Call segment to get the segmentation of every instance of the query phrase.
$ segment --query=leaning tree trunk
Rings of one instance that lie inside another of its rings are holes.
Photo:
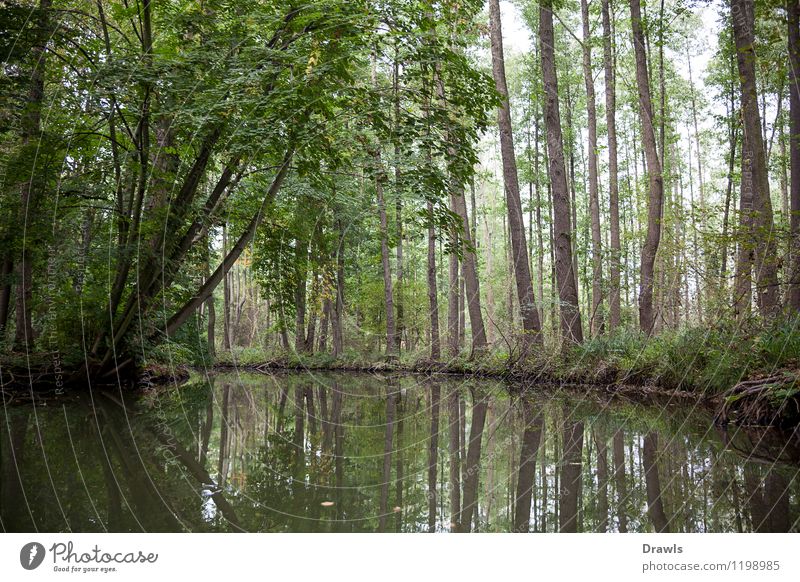
[[[591,220],[592,258],[592,296],[590,322],[590,329],[593,336],[599,335],[603,327],[603,317],[602,276],[603,276],[599,201],[598,172],[597,117],[595,99],[595,92],[591,59],[591,38],[589,25],[588,0],[581,0],[581,10],[583,25],[583,70],[587,96],[588,133],[589,201]]]
[[[489,0],[492,66],[496,89],[501,97],[501,104],[498,110],[498,121],[509,226],[513,259],[513,268],[524,334],[523,341],[523,351],[527,353],[529,345],[541,343],[541,327],[536,306],[528,258],[527,242],[522,211],[510,113],[510,108],[506,81],[499,0]]]
[[[661,220],[663,201],[663,180],[661,163],[657,149],[647,63],[640,5],[640,0],[631,0],[630,4],[632,32],[636,65],[636,75],[639,99],[639,111],[643,142],[647,164],[649,188],[647,232],[641,253],[639,310],[640,322],[640,329],[648,335],[653,331],[655,320],[653,296],[655,260],[660,241],[661,231]]]
[[[797,0],[787,0],[789,69],[790,83],[790,160],[791,250],[792,263],[790,267],[791,279],[789,290],[789,302],[794,311],[800,311],[800,5]]]
[[[552,0],[543,0],[540,4],[540,34],[542,65],[542,76],[546,98],[545,105],[545,122],[547,137],[554,220],[555,256],[556,275],[558,286],[562,336],[567,340],[582,344],[583,338],[576,277],[572,253],[572,223],[570,206],[570,196],[567,183],[558,96],[558,86],[555,59]]]
[[[746,147],[742,153],[742,188],[752,192],[752,209],[744,208],[739,209],[745,214],[749,209],[752,213],[755,248],[756,292],[760,313],[765,317],[774,316],[780,307],[778,290],[776,244],[768,176],[756,85],[756,59],[754,47],[754,25],[753,0],[731,0],[731,13],[741,91],[741,104]]]
[[[613,39],[612,24],[609,4],[611,0],[602,0],[602,17],[604,41],[605,98],[608,141],[610,242],[611,250],[610,256],[609,309],[609,324],[612,331],[620,325],[621,316],[620,293],[620,264],[621,252],[618,183],[617,139],[616,130],[615,58],[613,52]]]

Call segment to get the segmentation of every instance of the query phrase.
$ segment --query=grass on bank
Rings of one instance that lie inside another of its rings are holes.
[[[678,389],[710,395],[722,393],[742,380],[770,375],[783,370],[796,377],[800,372],[800,317],[776,323],[768,327],[723,325],[712,328],[689,328],[663,332],[650,338],[632,330],[604,335],[565,349],[547,344],[524,361],[517,361],[506,352],[497,350],[471,360],[468,353],[442,362],[447,371],[503,375],[509,373],[538,374],[547,379],[602,384],[621,383],[654,385],[669,390]],[[337,359],[327,353],[303,354],[295,352],[267,352],[257,348],[236,348],[229,352],[220,352],[215,361],[216,365],[255,366],[266,363],[293,368],[366,369],[374,368],[423,369],[430,363],[427,351],[403,352],[397,361],[388,363],[384,355],[377,353],[364,353],[348,350]],[[794,391],[800,391],[800,385],[795,381]],[[211,366],[211,359],[205,359],[205,365]]]

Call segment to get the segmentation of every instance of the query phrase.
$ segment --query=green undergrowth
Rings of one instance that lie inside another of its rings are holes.
[[[800,367],[800,321],[796,318],[765,327],[745,329],[728,326],[709,328],[687,328],[675,331],[667,331],[648,339],[640,333],[624,332],[596,338],[570,349],[567,354],[556,366],[556,374],[565,377],[580,377],[595,381],[640,383],[645,382],[669,389],[679,389],[710,394],[720,393],[744,379],[770,375],[782,370],[797,374]]]
[[[723,325],[711,328],[694,327],[664,331],[650,338],[632,330],[603,335],[568,348],[548,346],[539,349],[524,361],[513,360],[505,352],[493,351],[472,359],[467,353],[432,365],[425,352],[402,353],[397,359],[388,359],[383,354],[366,354],[348,351],[336,358],[328,354],[270,353],[254,348],[240,348],[218,354],[216,365],[251,367],[265,365],[276,367],[325,369],[367,369],[432,370],[471,374],[526,376],[538,376],[549,380],[608,384],[619,383],[656,386],[664,389],[692,391],[708,395],[720,393],[744,379],[763,377],[783,370],[796,375],[800,370],[800,319],[794,318],[767,327]]]

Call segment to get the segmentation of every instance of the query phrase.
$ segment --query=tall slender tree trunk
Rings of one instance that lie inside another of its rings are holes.
[[[617,145],[616,126],[615,56],[610,4],[610,0],[602,0],[602,13],[604,60],[606,114],[609,164],[609,192],[610,246],[609,317],[609,324],[612,331],[619,327],[621,321],[620,280],[620,262],[621,256],[619,202]]]
[[[342,354],[343,348],[343,327],[344,305],[344,227],[340,218],[336,220],[339,237],[336,255],[336,288],[335,299],[333,303],[332,316],[332,326],[333,356],[337,357]]]
[[[20,189],[20,206],[19,225],[22,230],[22,249],[19,261],[16,266],[16,323],[14,346],[16,350],[27,352],[32,346],[34,339],[32,321],[33,285],[33,245],[31,239],[32,223],[36,218],[41,196],[38,175],[41,169],[37,169],[36,156],[32,155],[30,174],[25,176]],[[52,0],[40,0],[36,24],[38,30],[35,43],[30,52],[30,61],[31,65],[27,96],[20,120],[22,148],[31,149],[41,137],[41,110],[44,98],[44,90],[46,45],[48,41],[49,15]]]
[[[568,189],[564,159],[563,141],[560,118],[553,26],[552,0],[543,0],[540,4],[540,35],[542,62],[542,76],[546,98],[545,105],[545,124],[547,136],[549,163],[549,172],[552,191],[554,222],[555,254],[555,266],[560,304],[561,333],[563,338],[571,342],[582,343],[583,338],[576,277],[572,253],[572,226],[570,196]]]
[[[787,0],[790,103],[789,119],[790,185],[790,200],[791,218],[790,222],[791,238],[791,253],[792,263],[790,267],[791,279],[789,290],[789,305],[796,311],[800,311],[800,6],[796,0]]]
[[[533,290],[522,211],[518,177],[514,147],[504,60],[499,0],[489,0],[492,67],[496,88],[501,97],[501,104],[498,110],[498,119],[505,190],[513,259],[513,268],[524,333],[523,342],[523,352],[527,353],[530,345],[541,344],[541,327]]]
[[[403,295],[404,261],[403,250],[403,209],[401,187],[401,178],[400,161],[401,153],[399,133],[400,117],[399,70],[399,65],[396,54],[393,66],[393,82],[395,126],[394,147],[394,177],[396,228],[397,245],[396,250],[396,274],[395,299],[397,315],[396,328],[396,347],[399,352],[401,349],[405,323]]]
[[[753,218],[753,232],[755,236],[755,251],[756,289],[759,309],[763,317],[775,316],[780,306],[777,273],[777,254],[765,150],[760,117],[756,84],[756,59],[754,47],[754,25],[753,0],[731,0],[731,13],[741,89],[741,100],[745,147],[742,154],[742,189],[752,192],[752,208],[740,208],[743,213],[750,211]]]
[[[459,304],[460,282],[459,263],[458,256],[454,253],[450,253],[448,257],[449,264],[448,275],[449,273],[448,288],[448,315],[447,322],[448,356],[451,358],[457,358],[460,352],[459,337]],[[458,234],[454,231],[450,235],[455,239],[454,242],[458,240]]]
[[[642,138],[647,162],[648,180],[649,185],[647,233],[641,254],[639,307],[640,329],[648,335],[652,333],[655,323],[653,299],[655,260],[660,241],[663,198],[663,186],[662,165],[658,153],[653,122],[653,113],[640,5],[640,0],[630,0],[631,23],[636,66],[636,74],[639,98],[639,113],[642,130]]]
[[[438,290],[437,282],[436,253],[435,226],[433,220],[433,204],[429,200],[427,207],[430,218],[427,231],[427,279],[429,306],[430,328],[430,358],[435,361],[441,359],[441,349],[439,323]]]
[[[212,293],[206,301],[207,319],[207,341],[209,354],[213,359],[216,355],[216,340],[215,336],[216,320],[216,313],[213,294]],[[210,248],[211,240],[207,231],[204,238],[205,252],[205,277],[206,281],[211,275],[210,264]]]
[[[590,323],[590,329],[593,336],[600,334],[603,328],[603,294],[602,239],[600,221],[598,170],[597,118],[591,56],[591,38],[589,22],[588,0],[581,0],[581,10],[583,25],[583,68],[587,99],[588,132],[589,203],[591,219],[592,259],[592,295]]]
[[[230,308],[231,302],[230,277],[230,272],[225,272],[223,282],[223,349],[227,351],[231,350],[232,343],[231,332],[231,312]],[[227,255],[227,247],[228,243],[227,230],[227,222],[224,221],[222,231],[223,256]]]

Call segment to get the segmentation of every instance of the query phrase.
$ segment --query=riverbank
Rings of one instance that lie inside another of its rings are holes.
[[[193,354],[180,344],[161,345],[143,366],[137,380],[125,385],[132,389],[185,382],[193,369],[202,372],[235,368],[263,372],[282,370],[306,370],[460,375],[467,377],[499,379],[522,386],[534,383],[581,386],[642,399],[660,397],[703,402],[714,408],[721,423],[733,422],[752,425],[777,425],[793,429],[800,426],[800,333],[797,320],[790,320],[769,328],[691,329],[663,333],[651,338],[628,332],[602,336],[564,350],[545,345],[525,359],[510,357],[507,352],[493,351],[471,358],[466,354],[446,360],[432,361],[422,352],[402,352],[399,357],[388,359],[382,354],[347,351],[337,358],[327,353],[312,354],[292,352],[272,353],[252,348],[242,348],[220,353],[213,359],[204,354]],[[53,354],[38,354],[28,357],[8,355],[0,359],[0,377],[3,393],[18,399],[35,393],[37,397],[59,396],[65,392],[85,388],[86,382],[77,382],[68,362],[53,359]]]
[[[560,352],[545,346],[525,360],[509,358],[506,353],[490,352],[479,358],[460,357],[435,362],[419,354],[402,354],[399,358],[387,360],[384,356],[346,353],[338,359],[324,353],[312,354],[288,353],[266,354],[257,350],[245,349],[219,354],[213,368],[220,369],[238,368],[264,372],[279,370],[309,370],[449,374],[500,379],[524,384],[538,382],[565,385],[594,386],[608,392],[642,396],[654,395],[707,402],[717,410],[720,422],[735,422],[754,425],[778,425],[791,428],[800,427],[800,333],[795,319],[767,329],[687,329],[650,338],[634,333],[623,333],[599,337]]]

